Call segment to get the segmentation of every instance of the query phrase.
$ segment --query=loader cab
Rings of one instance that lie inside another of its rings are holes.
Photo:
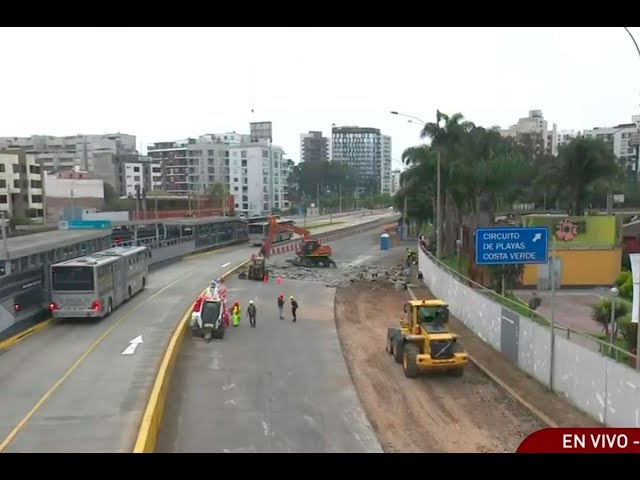
[[[449,312],[448,305],[443,301],[435,299],[436,300],[418,300],[407,302],[404,307],[404,311],[406,315],[405,321],[412,330],[417,326],[421,326],[428,330],[442,330],[449,320]]]

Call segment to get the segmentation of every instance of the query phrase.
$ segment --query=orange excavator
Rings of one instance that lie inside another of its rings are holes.
[[[330,246],[321,244],[317,239],[310,237],[310,231],[290,224],[279,224],[276,217],[270,216],[268,220],[268,233],[259,254],[265,258],[269,258],[272,246],[272,242],[275,235],[281,232],[289,231],[302,237],[302,242],[296,251],[297,258],[292,262],[293,265],[305,267],[336,267],[335,262],[331,259],[332,251]]]

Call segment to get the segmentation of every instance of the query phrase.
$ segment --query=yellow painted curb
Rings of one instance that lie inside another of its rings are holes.
[[[149,400],[145,409],[134,447],[133,453],[154,453],[159,430],[162,420],[163,413],[171,378],[180,347],[188,326],[193,306],[190,306],[178,324],[170,340],[160,365],[151,393]],[[223,274],[220,278],[224,280],[249,262],[249,258]]]
[[[35,333],[49,327],[54,323],[54,319],[51,318],[32,326],[26,329],[19,333],[0,342],[0,350],[4,350],[13,346]]]
[[[470,355],[468,355],[469,360],[474,364],[495,383],[500,387],[508,394],[528,410],[543,423],[552,428],[556,428],[560,426],[549,417],[526,400],[496,375],[485,366],[479,363],[475,358]],[[408,290],[414,301],[417,298],[409,286]]]

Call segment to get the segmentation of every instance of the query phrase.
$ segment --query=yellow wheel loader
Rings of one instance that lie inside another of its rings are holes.
[[[449,310],[447,304],[441,300],[433,299],[431,300],[416,300],[408,301],[404,306],[405,317],[400,322],[400,327],[388,327],[386,350],[394,359],[398,363],[402,363],[404,373],[406,377],[413,378],[424,372],[446,371],[456,376],[462,376],[469,361],[468,355],[464,350],[458,336],[448,330]]]

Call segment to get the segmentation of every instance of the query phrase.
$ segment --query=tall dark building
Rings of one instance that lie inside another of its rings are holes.
[[[357,171],[359,175],[359,184],[358,193],[365,194],[390,193],[391,187],[391,137],[381,134],[380,129],[352,126],[332,127],[332,160],[343,162]]]
[[[322,136],[322,132],[318,131],[311,131],[306,134],[301,134],[300,139],[300,161],[317,162],[329,161],[329,139]]]

